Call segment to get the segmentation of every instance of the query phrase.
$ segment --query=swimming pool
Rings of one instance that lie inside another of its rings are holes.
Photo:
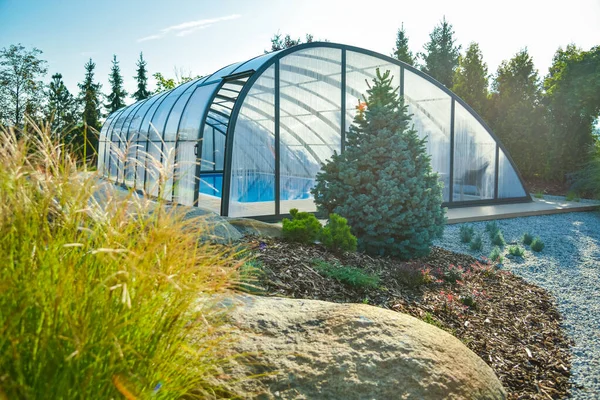
[[[275,178],[274,174],[251,172],[243,175],[232,176],[231,189],[232,200],[239,202],[263,202],[275,200]],[[313,197],[310,191],[315,186],[315,178],[310,178],[293,176],[281,175],[280,184],[280,200],[294,200],[309,199]],[[200,193],[221,198],[222,196],[223,174],[216,173],[214,174],[202,174],[200,182]]]

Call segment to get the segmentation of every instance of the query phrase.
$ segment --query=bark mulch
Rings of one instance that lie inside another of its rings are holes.
[[[482,263],[470,256],[434,247],[428,257],[408,262],[382,257],[373,257],[358,253],[335,254],[318,245],[302,245],[274,239],[245,238],[245,245],[256,259],[250,263],[257,267],[254,283],[265,295],[322,300],[343,303],[364,303],[406,313],[439,327],[451,333],[477,354],[493,369],[512,399],[563,399],[569,391],[570,364],[569,341],[561,328],[561,318],[550,295],[544,290],[506,271],[498,270],[495,266]],[[319,262],[331,265],[355,267],[381,278],[376,288],[355,287],[323,275],[317,268]]]

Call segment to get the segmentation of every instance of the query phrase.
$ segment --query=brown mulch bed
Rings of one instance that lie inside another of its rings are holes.
[[[570,184],[566,181],[550,181],[539,179],[533,178],[525,179],[526,189],[531,193],[535,194],[540,193],[549,195],[562,196],[566,196],[570,189]]]
[[[512,399],[557,399],[566,397],[569,389],[570,366],[569,341],[560,326],[561,318],[550,296],[546,291],[494,266],[482,264],[472,257],[434,247],[431,254],[425,258],[408,262],[382,257],[373,257],[358,253],[334,254],[318,245],[302,245],[274,239],[246,238],[245,245],[251,249],[262,272],[257,275],[255,285],[261,287],[265,295],[323,300],[342,303],[364,303],[406,313],[431,323],[451,333],[477,354],[493,369]],[[324,260],[330,264],[356,267],[380,277],[379,287],[372,289],[354,287],[322,275],[315,269],[315,260]],[[414,278],[423,276],[422,271],[427,271],[428,283],[415,286]],[[454,266],[462,266],[464,271],[457,276],[449,273],[456,270]]]

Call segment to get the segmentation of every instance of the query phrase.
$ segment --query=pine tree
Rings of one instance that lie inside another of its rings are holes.
[[[48,86],[47,94],[48,100],[48,116],[52,118],[52,130],[60,134],[65,133],[63,132],[75,123],[75,111],[76,107],[74,98],[65,85],[62,79],[62,74],[58,73],[52,75],[52,80]]]
[[[101,116],[100,107],[101,103],[100,102],[101,92],[100,94],[101,84],[94,82],[94,71],[96,64],[91,59],[84,65],[86,73],[83,82],[78,84],[80,91],[79,100],[82,104],[83,108],[83,112],[82,119],[85,124],[95,129],[99,129],[100,125],[99,120]]]
[[[436,79],[448,88],[452,87],[454,72],[458,65],[458,61],[460,53],[460,46],[455,46],[454,32],[451,24],[448,23],[444,17],[440,25],[435,27],[433,31],[430,35],[430,41],[424,46],[426,53],[419,53],[419,57],[424,61],[421,70]]]
[[[397,60],[402,61],[410,65],[414,65],[414,60],[413,53],[409,50],[408,43],[408,36],[407,38],[402,22],[401,28],[397,33],[396,43],[396,47],[393,52],[392,57],[396,58]]]
[[[136,64],[138,68],[137,68],[136,72],[137,72],[136,78],[137,82],[137,90],[132,97],[137,101],[143,100],[150,96],[150,92],[147,89],[147,71],[146,67],[147,63],[143,58],[143,54],[144,53],[140,52],[140,57]]]
[[[109,82],[111,86],[111,93],[107,96],[108,102],[105,106],[109,114],[125,106],[125,102],[124,101],[128,93],[123,89],[123,79],[121,75],[120,70],[119,64],[117,60],[116,55],[113,55],[113,59],[112,63],[111,72],[109,76]]]
[[[459,57],[459,64],[454,77],[454,83],[452,90],[458,95],[477,112],[482,116],[485,116],[488,110],[488,83],[488,71],[487,64],[483,62],[481,50],[476,42],[471,42],[464,57]]]
[[[502,62],[492,85],[493,91],[491,102],[490,121],[494,130],[511,155],[521,173],[528,178],[537,177],[547,174],[550,161],[548,155],[548,129],[546,121],[546,111],[541,101],[541,86],[539,76],[532,59],[526,48],[515,55],[511,60]]]
[[[319,211],[326,214],[336,213],[346,218],[354,235],[358,238],[360,250],[373,254],[397,256],[404,259],[422,256],[429,253],[433,238],[443,233],[444,213],[442,206],[442,188],[437,174],[432,172],[430,157],[426,154],[425,139],[419,139],[417,132],[409,127],[410,121],[406,107],[395,92],[389,70],[383,76],[377,68],[373,84],[367,91],[365,102],[359,104],[357,115],[347,135],[346,150],[341,154],[336,153],[322,166],[322,170],[317,176],[316,185],[312,192]]]

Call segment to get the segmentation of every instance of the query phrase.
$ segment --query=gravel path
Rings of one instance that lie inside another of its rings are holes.
[[[572,398],[579,399],[600,398],[600,212],[581,212],[501,220],[497,221],[507,243],[503,251],[505,257],[502,267],[547,290],[555,296],[559,310],[564,318],[564,326],[568,335],[574,340],[572,367]],[[477,257],[488,257],[493,247],[485,231],[486,221],[477,223],[448,225],[442,238],[434,243],[449,250],[471,254]],[[461,225],[473,225],[476,234],[481,232],[484,244],[482,251],[471,251],[468,244],[462,244],[459,239],[459,230]],[[526,231],[544,240],[545,247],[541,253],[532,252],[528,246],[523,246],[520,239]],[[506,257],[508,253],[508,244],[518,243],[526,249],[524,259]]]

